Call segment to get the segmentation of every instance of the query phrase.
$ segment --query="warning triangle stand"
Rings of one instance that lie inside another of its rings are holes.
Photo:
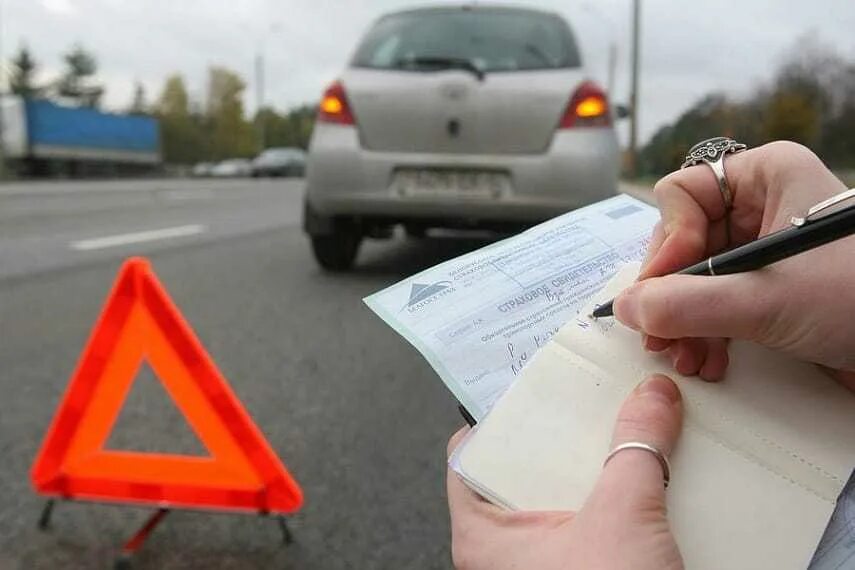
[[[203,509],[277,515],[286,543],[292,539],[283,515],[297,512],[303,501],[301,489],[264,438],[144,258],[130,258],[123,264],[54,418],[30,473],[35,491],[50,498],[39,521],[39,528],[47,528],[56,498],[157,506],[158,510],[125,546],[116,566],[124,565],[171,508]],[[107,441],[142,363],[150,367],[209,454],[196,456],[105,449]]]

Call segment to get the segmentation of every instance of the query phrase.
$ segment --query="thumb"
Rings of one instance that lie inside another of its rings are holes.
[[[636,521],[640,517],[651,515],[663,519],[665,515],[665,490],[662,467],[654,454],[648,451],[639,449],[625,449],[613,456],[603,468],[603,472],[585,508],[603,511],[626,521]],[[643,382],[628,396],[618,414],[612,441],[612,449],[626,442],[640,442],[654,447],[668,457],[676,444],[682,425],[682,400],[678,387],[664,375],[654,375]]]
[[[656,337],[671,339],[691,337],[700,338],[732,338],[761,341],[762,333],[778,312],[776,305],[779,301],[776,291],[774,274],[758,271],[749,273],[711,277],[682,275],[677,274],[644,280],[633,284],[616,298],[614,308],[616,318],[628,327]]]

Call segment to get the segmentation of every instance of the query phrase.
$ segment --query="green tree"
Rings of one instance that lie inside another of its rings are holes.
[[[260,109],[251,123],[245,118],[243,99],[245,84],[238,75],[224,68],[212,67],[209,72],[206,100],[204,106],[191,99],[181,75],[172,75],[167,79],[154,107],[154,114],[161,123],[162,150],[165,160],[170,163],[187,164],[204,160],[220,160],[233,157],[249,157],[261,150],[254,134],[263,121],[265,129],[265,147],[284,146],[307,148],[313,126],[316,109],[309,105],[300,106],[284,114],[267,107]]]
[[[820,149],[820,155],[830,166],[848,169],[855,169],[855,62],[844,63],[840,66],[834,79],[829,111],[824,118],[823,122]]]
[[[187,90],[182,77],[176,74],[168,77],[155,106],[155,116],[159,119],[161,127],[161,148],[164,159],[167,163],[184,164],[193,163],[205,157],[207,152],[206,138],[200,118],[192,113],[190,101]]]
[[[257,149],[252,127],[247,121],[244,114],[243,95],[246,86],[243,80],[235,73],[227,69],[214,66],[209,71],[206,113],[210,128],[211,156],[217,160],[233,157],[248,157],[254,155]]]
[[[33,97],[38,95],[39,90],[34,84],[34,77],[37,71],[38,65],[26,45],[22,45],[15,56],[12,61],[12,73],[10,79],[10,86],[12,93],[25,97]]]
[[[775,140],[782,139],[795,141],[810,146],[815,146],[818,141],[820,130],[820,113],[815,104],[811,99],[799,93],[785,92],[774,94],[768,103],[764,125],[764,132],[766,140]]]
[[[851,169],[855,168],[855,134],[855,99],[843,108],[827,125],[823,130],[823,139],[820,152],[820,156],[832,167],[845,168]]]
[[[287,138],[289,128],[287,118],[269,107],[263,107],[257,111],[253,121],[253,126],[256,132],[263,133],[263,139],[260,144],[264,148],[287,146],[284,142]]]
[[[283,115],[270,108],[266,107],[258,111],[254,119],[254,126],[259,130],[262,123],[265,136],[265,148],[274,147],[295,147],[307,149],[314,123],[316,110],[313,106],[304,105],[293,109]]]
[[[190,111],[190,102],[188,93],[183,79],[181,75],[176,74],[168,77],[165,83],[162,91],[157,103],[157,112],[162,115],[183,116],[188,116]]]
[[[309,105],[303,105],[292,110],[288,113],[288,117],[292,132],[294,133],[293,146],[308,149],[308,146],[314,126],[317,110],[315,106]]]
[[[688,149],[697,142],[706,138],[720,135],[733,137],[752,144],[758,139],[757,127],[747,116],[747,107],[734,102],[721,94],[712,94],[703,98],[681,115],[674,124],[663,127],[656,133],[642,150],[641,156],[642,170],[648,174],[662,175],[679,167]]]
[[[819,141],[822,118],[828,107],[828,99],[820,77],[820,66],[819,62],[797,60],[788,62],[778,72],[774,86],[766,101],[763,124],[763,135],[766,140],[786,139],[798,142],[815,148]],[[821,56],[815,56],[813,60],[819,60]]]
[[[94,56],[78,44],[73,47],[64,57],[66,70],[59,83],[58,88],[59,95],[74,100],[81,105],[89,107],[97,107],[105,89],[98,84],[90,84],[97,71],[97,62]]]
[[[678,167],[686,150],[695,142],[711,136],[724,135],[733,137],[753,147],[778,138],[792,140],[809,146],[832,167],[847,169],[855,168],[855,62],[845,60],[812,37],[800,38],[777,70],[772,81],[756,90],[744,101],[732,101],[721,95],[708,95],[680,116],[673,124],[665,126],[656,133],[642,151],[642,162],[647,173],[660,175]]]

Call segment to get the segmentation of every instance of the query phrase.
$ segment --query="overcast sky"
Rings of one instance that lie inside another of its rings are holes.
[[[403,7],[431,3],[424,0],[81,0],[0,0],[3,53],[8,57],[24,42],[32,49],[46,79],[60,72],[62,54],[77,41],[97,55],[100,77],[107,87],[106,106],[114,110],[129,106],[135,81],[143,82],[150,100],[156,97],[167,74],[178,72],[185,77],[192,95],[202,97],[207,66],[224,65],[242,74],[248,80],[247,109],[254,110],[253,59],[257,52],[266,55],[266,102],[280,109],[317,100],[325,85],[338,75],[370,22],[385,12]],[[713,0],[690,2],[683,0],[643,0],[640,126],[642,139],[673,119],[704,94],[716,89],[739,96],[770,77],[777,63],[808,32],[839,53],[855,61],[855,0]],[[619,56],[613,99],[619,103],[628,99],[630,0],[517,0],[516,4],[548,8],[565,15],[578,36],[590,75],[605,85],[608,45],[615,41]]]

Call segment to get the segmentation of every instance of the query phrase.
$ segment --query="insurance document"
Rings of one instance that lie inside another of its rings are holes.
[[[660,216],[657,209],[626,195],[620,195],[553,219],[515,236],[433,267],[366,298],[367,305],[422,353],[452,392],[476,420],[480,421],[518,375],[539,348],[546,344],[562,325],[575,318],[579,310],[592,295],[601,289],[624,264],[642,260],[653,228]]]

